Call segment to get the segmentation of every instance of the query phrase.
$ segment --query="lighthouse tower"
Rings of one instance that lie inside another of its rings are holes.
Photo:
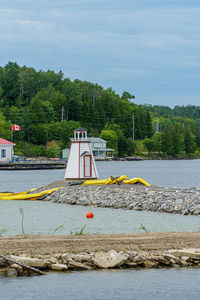
[[[87,136],[87,129],[85,129],[81,127],[77,128],[79,129],[74,130],[74,137],[75,138],[71,139],[71,144],[69,156],[65,172],[65,179],[68,180],[95,179],[99,176],[98,175],[90,143],[90,141]]]

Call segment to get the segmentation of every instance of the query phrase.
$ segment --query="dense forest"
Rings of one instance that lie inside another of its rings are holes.
[[[192,153],[197,152],[200,145],[199,134],[200,121],[199,116],[200,108],[191,106],[174,108],[145,105],[141,106],[134,103],[135,96],[125,91],[120,97],[112,88],[105,89],[99,85],[77,79],[73,81],[65,77],[62,72],[36,70],[25,66],[21,67],[16,62],[9,62],[5,67],[0,67],[0,137],[10,140],[12,123],[21,126],[22,130],[13,132],[13,140],[16,144],[15,151],[19,154],[29,156],[58,156],[63,148],[69,146],[70,139],[73,135],[73,130],[80,126],[87,128],[90,136],[100,136],[108,142],[107,146],[115,149],[116,156],[128,156],[147,151],[174,155],[182,153]]]

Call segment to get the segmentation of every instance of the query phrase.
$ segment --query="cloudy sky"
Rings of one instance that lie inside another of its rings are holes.
[[[100,84],[105,88],[112,87],[120,96],[123,91],[128,91],[136,96],[135,102],[139,104],[145,103],[174,106],[191,104],[200,105],[200,0],[33,0],[0,0],[0,65],[4,66],[9,61],[17,62],[20,66],[27,66],[45,70],[63,71],[65,76],[73,80],[76,78]]]

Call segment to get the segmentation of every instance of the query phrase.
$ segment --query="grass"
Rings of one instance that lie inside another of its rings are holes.
[[[8,230],[6,228],[2,228],[1,230],[0,228],[0,236],[1,236]]]
[[[81,231],[77,231],[73,232],[71,229],[70,234],[73,235],[84,235],[85,233],[84,232],[86,225],[86,224],[79,230]]]

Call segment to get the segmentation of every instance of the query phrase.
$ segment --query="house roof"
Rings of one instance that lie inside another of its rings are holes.
[[[80,127],[74,130],[75,131],[87,131],[89,130],[82,128],[84,127]]]
[[[15,144],[11,142],[4,139],[0,138],[0,145],[15,145]]]
[[[98,138],[92,137],[87,139],[91,140],[90,141],[94,143],[99,142],[107,142],[101,138]]]

